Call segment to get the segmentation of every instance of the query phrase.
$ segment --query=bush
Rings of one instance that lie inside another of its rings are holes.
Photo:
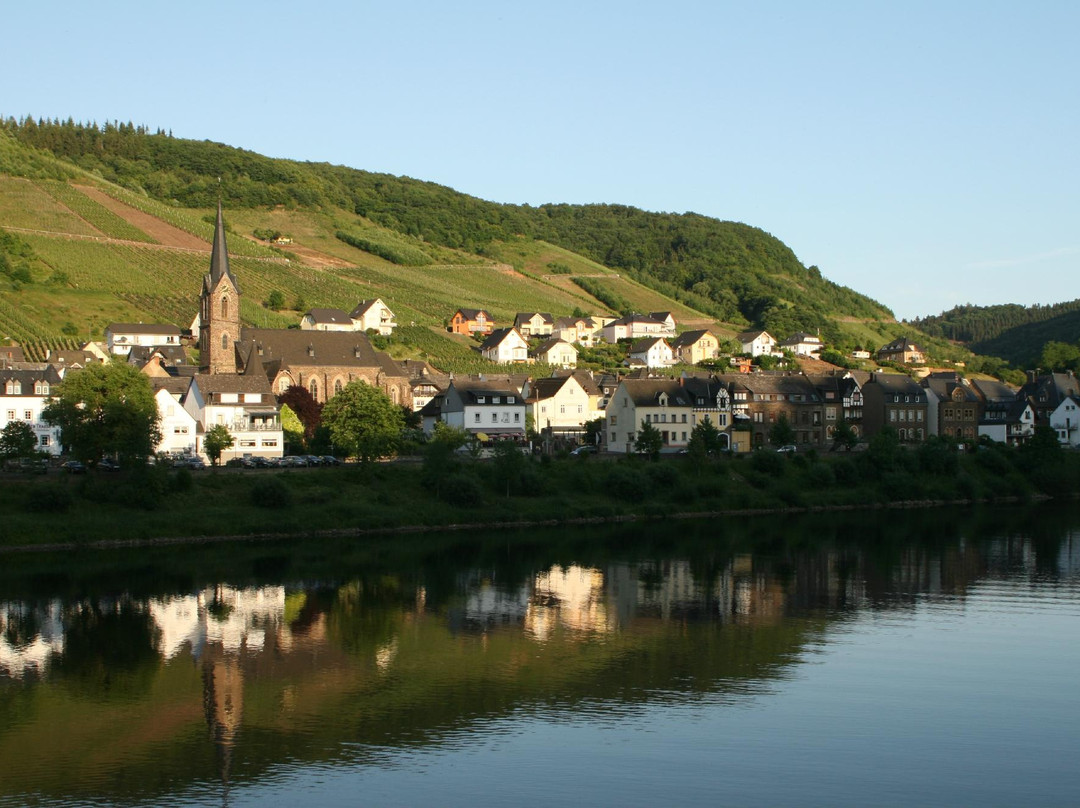
[[[67,512],[73,504],[74,499],[71,493],[65,486],[57,484],[41,485],[31,487],[24,502],[24,507],[28,512],[38,513]]]
[[[472,473],[460,473],[444,481],[441,486],[439,493],[440,499],[448,503],[469,507],[480,504],[483,498],[482,486],[477,478]]]
[[[292,491],[279,477],[267,477],[257,481],[251,490],[250,497],[252,505],[263,508],[272,509],[282,509],[290,507],[292,503]]]
[[[172,490],[179,493],[190,491],[193,485],[193,479],[191,471],[186,468],[182,468],[177,471],[172,480]]]
[[[757,472],[774,476],[782,476],[784,472],[784,457],[778,453],[763,449],[753,452],[750,459],[750,464],[752,469]]]

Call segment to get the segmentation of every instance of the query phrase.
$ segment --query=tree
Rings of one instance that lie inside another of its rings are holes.
[[[399,444],[404,423],[400,407],[394,404],[382,391],[361,381],[352,381],[324,405],[322,413],[322,424],[327,426],[334,444],[366,464],[376,459],[393,454]]]
[[[140,460],[148,457],[161,439],[157,406],[149,378],[132,365],[117,363],[92,364],[81,370],[69,373],[55,390],[53,399],[43,409],[43,420],[61,429],[61,442],[79,460],[96,462],[107,453],[115,453],[127,460]]]
[[[775,423],[769,430],[769,440],[772,445],[777,447],[781,446],[794,444],[796,436],[794,428],[791,425],[785,413],[780,413]]]
[[[707,414],[704,418],[691,432],[687,448],[690,453],[696,457],[701,457],[718,453],[721,449],[720,433]]]
[[[834,447],[840,447],[850,451],[858,442],[858,436],[852,426],[847,420],[841,419],[836,425],[833,433]]]
[[[634,443],[634,448],[636,452],[647,455],[653,460],[657,460],[663,445],[663,437],[656,427],[643,420]]]
[[[311,394],[305,387],[298,385],[292,385],[278,397],[279,404],[286,406],[293,412],[303,426],[303,435],[306,442],[310,442],[314,436],[321,423],[323,405],[317,402]]]
[[[11,421],[0,432],[0,460],[21,459],[33,456],[37,448],[37,439],[32,427],[25,421]]]
[[[203,447],[211,462],[215,467],[219,464],[221,455],[223,451],[231,448],[235,441],[224,424],[217,424],[207,431],[203,443]]]
[[[304,452],[305,440],[305,428],[293,410],[286,404],[282,404],[280,408],[280,418],[286,446],[286,454],[298,454]]]
[[[279,290],[275,289],[270,292],[265,304],[267,308],[278,311],[285,307],[285,295]]]

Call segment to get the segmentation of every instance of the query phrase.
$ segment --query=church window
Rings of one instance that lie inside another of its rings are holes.
[[[229,317],[229,304],[228,295],[222,297],[221,302],[221,316],[223,319]]]
[[[334,383],[334,394],[336,395],[342,391],[342,382],[340,378],[337,378]]]
[[[317,400],[318,398],[318,384],[316,380],[312,379],[309,384],[309,390],[313,398]]]
[[[398,388],[394,387],[390,389],[390,395],[392,403],[396,405],[399,403],[399,393]]]

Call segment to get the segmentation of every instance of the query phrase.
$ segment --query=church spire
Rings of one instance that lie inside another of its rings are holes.
[[[230,270],[221,202],[218,200],[217,213],[213,242],[210,269],[210,285],[215,285],[223,276],[228,278],[236,285],[235,281]]]

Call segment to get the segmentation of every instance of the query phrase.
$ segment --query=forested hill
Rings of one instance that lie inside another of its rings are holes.
[[[482,255],[493,255],[493,244],[522,237],[546,241],[597,261],[718,320],[739,326],[757,326],[785,335],[797,330],[818,331],[831,342],[850,342],[840,324],[844,320],[893,321],[892,313],[879,303],[824,278],[816,267],[805,267],[785,244],[758,228],[693,214],[652,213],[620,205],[572,205],[514,206],[484,201],[436,184],[339,166],[274,159],[217,143],[178,139],[163,131],[114,122],[106,125],[8,119],[0,126],[23,144],[58,156],[119,185],[184,208],[211,208],[221,194],[227,208],[297,208],[345,211],[424,242]],[[24,161],[19,170],[56,172],[54,165]]]
[[[1046,342],[1077,343],[1080,339],[1080,299],[1044,306],[1038,305],[1026,307],[1016,304],[1008,304],[989,306],[961,305],[939,315],[915,319],[912,323],[928,334],[967,344],[969,348],[979,353],[1000,357],[1020,366],[1034,366]]]

